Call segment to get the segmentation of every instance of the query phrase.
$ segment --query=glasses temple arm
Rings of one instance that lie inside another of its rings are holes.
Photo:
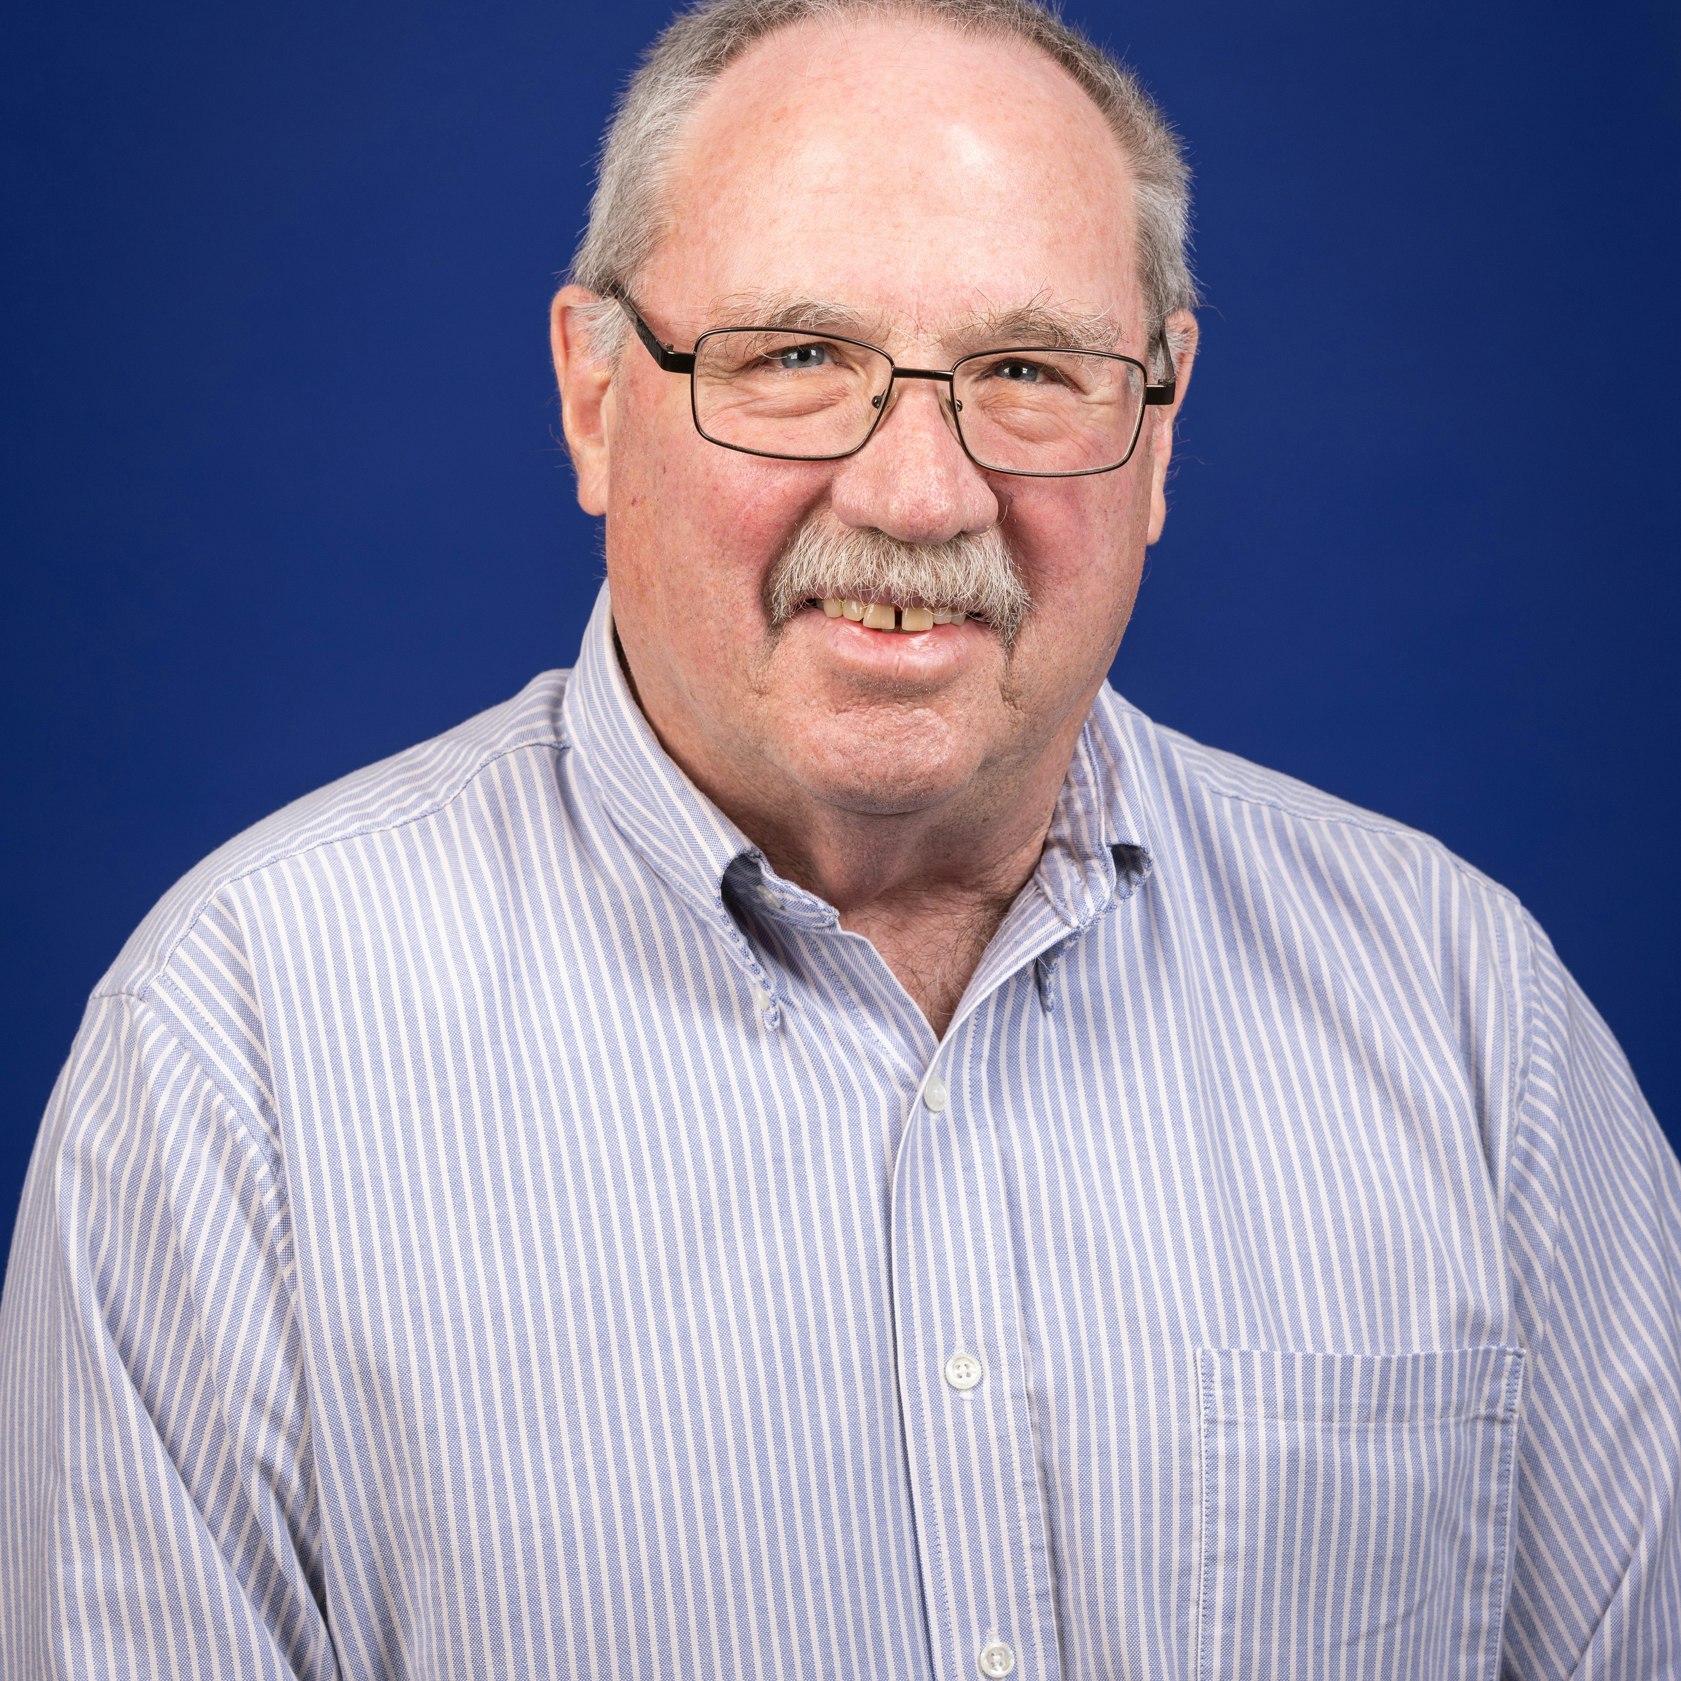
[[[1159,382],[1151,383],[1147,382],[1144,393],[1144,406],[1170,406],[1176,401],[1177,389],[1176,369],[1172,357],[1171,343],[1164,320],[1158,327],[1151,341],[1152,346],[1158,344],[1167,357],[1168,372],[1166,378]]]
[[[604,289],[604,295],[620,305],[627,313],[640,340],[662,370],[689,375],[694,370],[695,360],[693,353],[680,353],[660,342],[627,295],[614,286]]]

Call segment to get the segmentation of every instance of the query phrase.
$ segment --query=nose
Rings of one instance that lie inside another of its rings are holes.
[[[875,529],[904,542],[932,544],[990,528],[1002,517],[1000,503],[984,475],[968,458],[958,441],[950,408],[950,387],[941,381],[896,381],[888,396],[889,409],[862,450],[840,463],[831,485],[830,504],[837,518],[854,527]]]

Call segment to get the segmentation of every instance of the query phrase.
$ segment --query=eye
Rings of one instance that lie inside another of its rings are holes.
[[[827,366],[833,361],[833,348],[822,341],[779,348],[768,358],[776,367],[789,371],[799,371]]]
[[[1040,365],[1017,358],[1007,358],[996,364],[992,370],[993,375],[1012,382],[1027,383],[1035,383],[1044,378],[1046,371]]]
[[[996,388],[1008,385],[1015,388],[1012,397],[1025,401],[1030,394],[1048,400],[1059,394],[1084,391],[1087,376],[1082,372],[1083,358],[1076,354],[1030,350],[1021,352],[997,351],[967,360],[964,365],[975,390],[984,385]]]

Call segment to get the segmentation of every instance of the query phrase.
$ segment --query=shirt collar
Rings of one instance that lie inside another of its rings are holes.
[[[691,781],[660,745],[633,695],[620,660],[612,624],[609,591],[604,582],[583,637],[578,660],[562,702],[566,737],[579,765],[595,787],[612,822],[649,864],[704,915],[729,917],[721,892],[725,874],[737,857],[761,858],[757,848]]]
[[[704,915],[732,922],[723,885],[762,887],[782,920],[814,926],[835,924],[834,909],[815,896],[776,877],[753,842],[696,787],[660,745],[629,688],[614,636],[608,587],[602,584],[563,703],[566,738],[617,828],[655,870]],[[1056,915],[1077,935],[1104,911],[1132,894],[1153,869],[1147,843],[1148,797],[1137,772],[1142,768],[1141,715],[1105,685],[1079,735],[1035,878]]]
[[[1154,868],[1147,837],[1150,831],[1148,792],[1139,773],[1144,762],[1135,738],[1143,717],[1107,685],[1100,689],[1079,736],[1049,826],[1036,878],[1055,912],[1077,934],[1111,906],[1131,896]]]

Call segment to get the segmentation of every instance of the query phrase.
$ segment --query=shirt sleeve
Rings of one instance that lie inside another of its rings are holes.
[[[1518,1454],[1513,1578],[1505,1628],[1503,1675],[1511,1681],[1642,1681],[1681,1673],[1681,1165],[1646,1103],[1616,1042],[1537,928],[1528,923],[1525,1052],[1505,1222],[1520,1335],[1529,1353]]]
[[[326,1623],[290,1233],[268,1129],[148,1002],[131,995],[95,997],[54,1094],[30,1164],[0,1310],[0,1675],[23,1677],[279,1677],[320,1681],[338,1674]]]

